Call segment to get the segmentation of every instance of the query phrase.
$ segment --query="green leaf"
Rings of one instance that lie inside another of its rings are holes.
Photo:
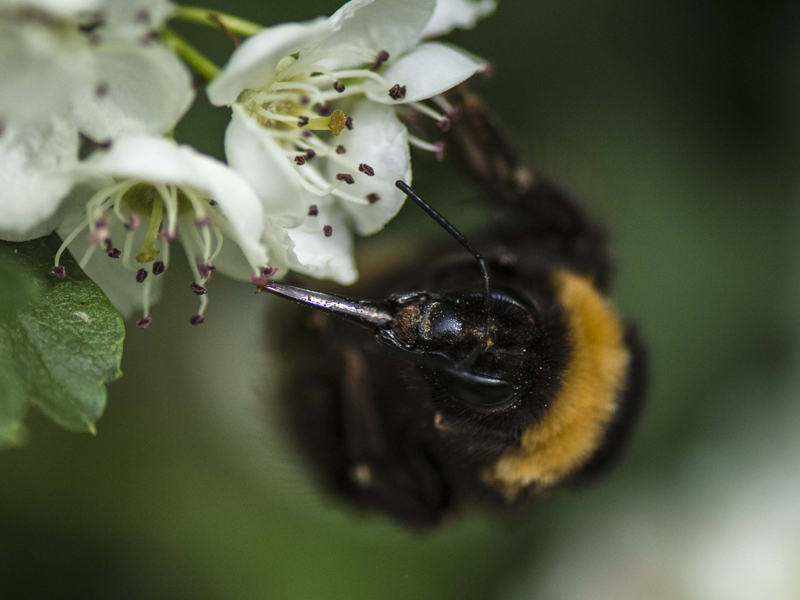
[[[98,286],[86,276],[72,257],[65,251],[61,261],[66,270],[66,278],[60,279],[48,274],[61,241],[56,235],[20,243],[0,241],[0,447],[24,442],[23,420],[30,404],[36,405],[55,422],[72,431],[95,431],[94,424],[103,412],[106,402],[106,384],[121,376],[120,363],[125,332],[122,318]]]

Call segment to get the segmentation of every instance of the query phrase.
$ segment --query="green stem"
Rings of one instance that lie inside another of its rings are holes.
[[[215,77],[219,72],[220,68],[192,45],[168,27],[164,26],[159,33],[162,42],[184,59],[200,76],[209,81]]]
[[[263,26],[238,17],[202,7],[186,6],[178,6],[173,14],[173,18],[176,18],[217,28],[220,28],[220,24],[229,31],[242,36],[250,36],[256,34],[264,28]]]

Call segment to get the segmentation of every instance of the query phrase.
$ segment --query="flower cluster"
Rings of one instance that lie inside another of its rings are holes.
[[[444,131],[449,127],[449,104],[439,95],[485,68],[485,62],[457,48],[428,39],[459,27],[469,27],[494,9],[493,0],[351,0],[330,17],[263,28],[241,44],[206,89],[212,104],[231,107],[232,118],[225,135],[227,165],[167,137],[194,99],[191,71],[161,39],[175,7],[165,0],[0,0],[0,215],[0,239],[21,241],[56,231],[64,240],[50,273],[60,279],[67,275],[59,259],[67,247],[123,313],[144,307],[136,326],[146,328],[151,322],[149,308],[158,295],[161,276],[169,267],[170,242],[178,240],[195,276],[188,288],[200,297],[200,308],[191,323],[202,323],[207,300],[206,283],[215,269],[260,287],[290,269],[347,284],[358,278],[352,254],[353,234],[367,235],[377,232],[399,211],[405,198],[393,182],[411,179],[410,144],[443,155],[443,144],[417,138],[408,132],[402,120],[413,112],[433,118]]]

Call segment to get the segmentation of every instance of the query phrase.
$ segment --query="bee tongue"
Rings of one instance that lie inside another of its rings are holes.
[[[263,289],[276,295],[331,313],[336,314],[351,321],[374,330],[386,329],[390,327],[394,319],[393,315],[387,307],[381,303],[366,301],[327,293],[278,282],[269,282]]]

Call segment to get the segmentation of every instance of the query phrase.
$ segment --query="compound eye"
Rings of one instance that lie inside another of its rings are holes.
[[[441,369],[436,372],[437,382],[455,399],[473,406],[483,408],[496,408],[510,403],[514,399],[515,389],[513,384],[504,380],[470,372],[447,369]]]

